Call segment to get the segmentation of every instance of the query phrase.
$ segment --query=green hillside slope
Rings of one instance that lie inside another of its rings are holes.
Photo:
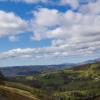
[[[34,83],[34,82],[38,83],[38,86],[35,85],[37,84],[32,84],[32,86],[40,89],[46,90],[49,95],[48,94],[48,98],[50,95],[52,99],[49,100],[97,100],[95,99],[99,98],[98,100],[100,99],[100,63],[98,62],[99,63],[90,64],[86,64],[82,65],[67,69],[59,71],[58,71],[51,73],[46,73],[46,74],[44,73],[34,77],[35,76],[30,76],[24,77],[24,81],[25,79],[28,83],[29,81]],[[20,78],[19,79],[20,81]]]
[[[68,68],[66,69],[53,72],[45,73],[47,72],[40,74],[35,75],[19,76],[15,77],[7,82],[6,80],[5,86],[0,85],[0,93],[2,97],[4,96],[8,98],[8,100],[23,100],[24,97],[24,100],[38,100],[37,98],[39,98],[39,100],[96,100],[100,100],[100,62],[95,62],[97,63],[87,64],[83,64],[72,68]],[[15,97],[16,97],[16,99],[12,99]]]
[[[34,96],[33,95],[31,92],[20,89],[12,87],[8,87],[7,85],[7,81],[6,83],[4,76],[3,77],[2,73],[0,73],[0,100],[40,100],[38,99]]]
[[[0,86],[0,94],[2,97],[3,98],[7,100],[40,100],[36,98],[30,93],[30,92],[22,90],[15,88],[4,86]],[[1,100],[1,99],[0,98],[0,100]]]

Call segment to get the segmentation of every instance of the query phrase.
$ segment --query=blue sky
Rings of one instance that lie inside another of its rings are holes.
[[[32,65],[49,64],[70,63],[75,63],[80,62],[91,59],[98,58],[100,57],[100,5],[100,0],[5,0],[1,0],[0,3],[0,67],[4,66],[23,65]]]

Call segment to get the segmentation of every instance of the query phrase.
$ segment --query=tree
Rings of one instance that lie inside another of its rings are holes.
[[[4,76],[0,71],[0,85],[4,85],[5,84],[4,80],[5,80]]]

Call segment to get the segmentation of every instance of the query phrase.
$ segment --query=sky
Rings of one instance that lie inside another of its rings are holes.
[[[100,0],[0,0],[0,67],[10,66],[29,65],[37,65],[54,64],[69,63],[73,63],[84,62],[82,61],[98,58],[100,58]]]

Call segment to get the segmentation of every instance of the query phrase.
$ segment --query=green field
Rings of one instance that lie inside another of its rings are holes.
[[[3,82],[6,84],[4,84],[1,82],[5,87],[4,88],[4,90],[16,91],[12,93],[14,93],[18,92],[21,95],[25,97],[29,96],[28,97],[28,98],[33,97],[32,100],[67,100],[100,100],[100,63],[98,62],[99,63],[90,64],[86,64],[78,66],[71,68],[66,69],[53,72],[48,73],[44,73],[40,74],[33,76],[35,75],[25,76],[19,76],[15,77],[12,81],[7,81]],[[22,100],[20,99],[15,99],[18,100]],[[31,95],[27,95],[27,93],[29,94]],[[1,84],[2,88],[4,87],[2,86]],[[11,100],[13,99],[8,99]],[[11,93],[13,92],[9,92]],[[28,100],[27,98],[26,100]]]

